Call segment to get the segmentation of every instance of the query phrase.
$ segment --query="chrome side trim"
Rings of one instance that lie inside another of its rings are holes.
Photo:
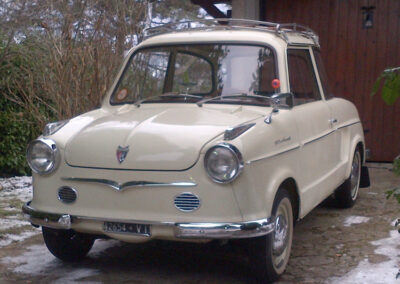
[[[337,130],[351,126],[362,122],[358,121],[357,121],[355,122],[344,125],[341,126],[336,128],[337,129],[332,130],[329,132],[323,135],[306,142],[302,145],[307,145],[311,143],[315,142],[328,136],[333,133]],[[336,120],[336,121],[332,121],[333,123],[337,123],[337,120],[338,119],[333,119]]]
[[[260,161],[266,159],[275,157],[286,153],[291,151],[296,150],[300,148],[300,145],[295,145],[294,147],[290,148],[287,149],[281,152],[276,153],[268,155],[252,160],[247,161],[246,164],[252,164],[252,163]]]
[[[256,162],[266,159],[274,157],[300,148],[301,146],[299,145],[296,146],[288,149],[278,153],[267,155],[263,157],[252,160],[247,161],[246,164],[250,164]],[[317,141],[335,132],[336,130],[348,127],[362,122],[358,121],[345,125],[341,126],[336,129],[329,132],[323,135],[306,142],[302,145],[303,146]]]
[[[108,186],[112,188],[117,191],[121,191],[125,189],[135,187],[135,188],[140,187],[195,187],[198,185],[193,182],[177,182],[165,183],[161,182],[143,181],[131,181],[123,183],[122,184],[115,181],[110,180],[106,179],[84,178],[65,177],[60,178],[66,181],[72,181],[92,183],[97,183]]]
[[[304,146],[310,144],[326,137],[335,132],[337,130],[333,130],[331,131],[327,132],[329,133],[323,134],[323,135],[312,139],[308,141],[304,142],[303,146],[304,144]]]
[[[345,125],[339,127],[336,129],[340,129],[344,128],[357,124],[361,123],[361,121],[358,121]]]
[[[35,225],[48,227],[58,229],[71,229],[74,222],[81,220],[82,221],[87,221],[91,220],[99,222],[107,222],[105,221],[138,224],[145,224],[157,226],[172,227],[176,238],[207,239],[220,239],[247,238],[265,235],[274,231],[274,218],[271,217],[258,220],[241,222],[213,223],[187,223],[161,222],[138,220],[122,220],[103,218],[98,218],[79,216],[72,216],[68,214],[58,214],[36,211],[29,202],[23,205],[22,210],[25,215],[26,219]]]

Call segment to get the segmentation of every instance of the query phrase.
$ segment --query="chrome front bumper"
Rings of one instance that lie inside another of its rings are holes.
[[[94,220],[104,222],[115,222],[139,224],[144,224],[173,227],[175,238],[210,239],[221,239],[244,238],[258,237],[273,232],[274,228],[274,222],[272,217],[253,221],[228,223],[185,223],[163,222],[128,220],[103,219],[79,216],[72,216],[68,214],[58,214],[36,211],[29,202],[23,205],[22,210],[28,220],[34,225],[48,227],[58,229],[70,229],[75,220]]]

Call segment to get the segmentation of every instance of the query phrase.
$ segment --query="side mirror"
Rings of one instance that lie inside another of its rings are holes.
[[[270,114],[265,118],[264,122],[268,124],[272,123],[272,114],[274,113],[278,113],[279,111],[279,107],[280,107],[284,106],[289,108],[289,109],[293,108],[294,104],[294,97],[293,93],[279,93],[272,96],[271,97],[271,104],[272,110]],[[285,103],[281,103],[284,99]]]
[[[274,109],[274,107],[278,108],[280,106],[286,106],[289,108],[293,108],[294,104],[294,97],[293,93],[278,93],[271,96],[271,105]]]

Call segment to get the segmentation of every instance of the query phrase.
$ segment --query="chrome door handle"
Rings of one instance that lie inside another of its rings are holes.
[[[339,122],[338,121],[335,117],[334,119],[330,119],[329,122],[332,124]]]

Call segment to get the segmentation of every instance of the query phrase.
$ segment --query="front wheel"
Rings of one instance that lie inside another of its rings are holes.
[[[72,230],[60,230],[42,227],[42,231],[44,240],[47,247],[52,254],[56,257],[64,261],[72,262],[80,260],[85,257],[92,247],[94,243],[95,239],[91,236],[79,233]]]
[[[282,275],[286,268],[289,260],[292,245],[293,231],[293,208],[289,193],[284,189],[280,189],[278,192],[274,201],[272,214],[275,219],[274,228],[274,232],[261,237],[250,240],[250,252],[249,250],[250,265],[255,271],[262,282],[269,283],[275,281]]]
[[[353,157],[350,176],[346,179],[344,183],[337,189],[335,193],[335,197],[336,205],[341,208],[351,208],[355,203],[358,196],[359,189],[360,183],[361,172],[362,162],[360,153],[359,149],[356,149]]]

